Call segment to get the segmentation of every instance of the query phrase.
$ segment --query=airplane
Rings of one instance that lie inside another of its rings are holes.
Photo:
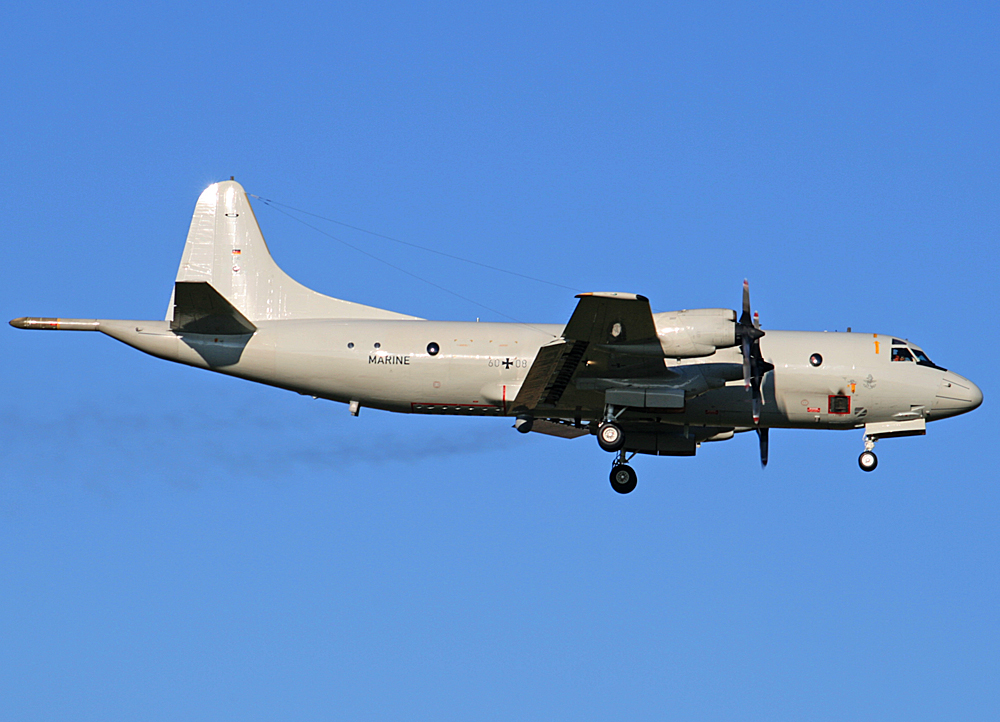
[[[875,333],[839,333],[763,330],[750,305],[749,286],[744,280],[741,313],[723,308],[653,313],[648,298],[634,293],[598,292],[579,294],[576,308],[566,325],[434,321],[325,296],[294,281],[273,261],[244,188],[233,180],[211,184],[197,200],[165,320],[119,320],[22,317],[9,322],[21,329],[98,331],[152,356],[346,404],[354,417],[365,407],[403,413],[511,417],[515,429],[566,438],[594,435],[600,448],[613,454],[610,482],[616,493],[633,492],[638,477],[628,462],[638,453],[662,456],[693,456],[701,444],[732,439],[736,433],[756,431],[762,467],[767,461],[770,428],[865,429],[859,467],[870,473],[879,463],[872,448],[881,439],[925,434],[927,422],[967,413],[982,404],[983,394],[973,382],[933,363],[921,347],[897,336]]]

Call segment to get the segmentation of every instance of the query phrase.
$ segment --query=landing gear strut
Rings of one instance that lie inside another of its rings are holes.
[[[622,429],[617,423],[618,417],[625,411],[625,407],[621,407],[616,412],[614,406],[608,404],[605,408],[604,421],[598,426],[597,435],[599,446],[604,450],[610,452],[616,452],[622,449],[625,442],[624,433]]]
[[[630,456],[626,458],[626,453],[623,448],[619,453],[610,473],[610,480],[612,488],[617,492],[621,494],[625,494],[629,493],[635,489],[637,484],[637,476],[635,472],[626,462],[633,458]]]
[[[859,457],[859,465],[862,470],[867,472],[871,472],[877,467],[878,461],[877,457],[873,451],[875,443],[875,439],[866,435],[864,438],[865,450]]]

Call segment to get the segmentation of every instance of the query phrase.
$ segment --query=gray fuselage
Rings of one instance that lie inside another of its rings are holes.
[[[322,398],[395,412],[511,416],[513,401],[540,347],[559,337],[564,326],[407,320],[299,320],[260,323],[256,332],[242,337],[173,333],[164,322],[101,321],[99,330],[155,356]],[[775,368],[765,376],[761,426],[780,428],[854,428],[866,424],[922,418],[932,420],[963,413],[981,402],[981,394],[972,382],[941,368],[912,361],[891,361],[894,337],[880,334],[767,331],[761,342],[762,354]],[[687,398],[684,409],[666,414],[631,410],[632,418],[656,418],[662,422],[695,426],[752,428],[751,400],[741,379]],[[663,362],[669,368],[706,364],[741,364],[740,349],[728,347],[706,358]],[[545,416],[599,420],[600,414],[572,408],[554,408],[545,411]]]

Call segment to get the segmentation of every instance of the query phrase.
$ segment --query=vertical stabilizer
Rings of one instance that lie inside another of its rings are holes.
[[[197,202],[176,280],[177,284],[206,283],[250,321],[317,318],[408,319],[415,317],[337,299],[317,293],[296,282],[280,269],[272,259],[244,189],[236,181],[214,183],[203,191]],[[167,321],[174,321],[175,299],[181,299],[175,288],[167,314]]]

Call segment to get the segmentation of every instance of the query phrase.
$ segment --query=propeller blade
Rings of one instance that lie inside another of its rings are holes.
[[[766,468],[768,461],[768,436],[769,428],[757,428],[757,432],[759,439],[760,453],[761,467]]]
[[[743,360],[743,371],[745,387],[752,390],[752,408],[754,425],[759,423],[762,408],[764,401],[761,387],[764,375],[775,367],[764,359],[760,349],[760,339],[766,334],[761,330],[759,314],[751,311],[748,280],[745,279],[743,287],[742,314],[736,326],[736,336],[740,343]]]
[[[755,314],[751,314],[751,309],[749,295],[749,285],[747,280],[744,279],[742,309],[742,313],[737,323],[736,333],[738,339],[743,339],[747,338],[754,341],[765,334],[759,328],[759,320],[755,320]]]
[[[755,373],[751,378],[752,400],[753,419],[755,424],[758,424],[760,419],[762,403],[761,384],[761,379],[759,373]],[[755,368],[755,372],[759,370]]]
[[[744,374],[745,388],[749,388],[751,383],[751,344],[749,338],[744,336],[742,340],[743,370]]]

